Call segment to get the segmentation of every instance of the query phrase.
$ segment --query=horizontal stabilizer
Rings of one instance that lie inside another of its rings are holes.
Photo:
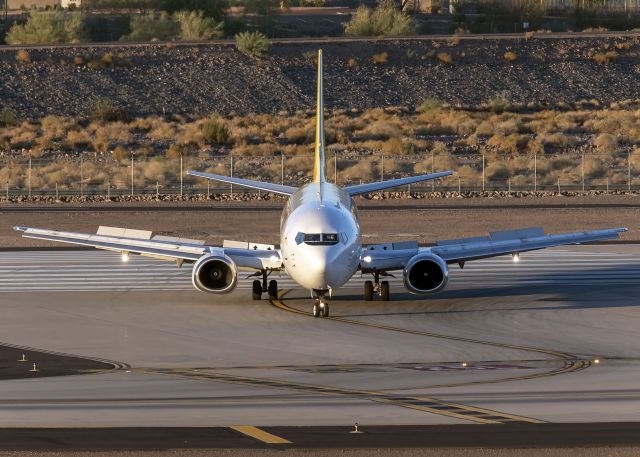
[[[346,187],[345,190],[350,196],[360,195],[368,193],[401,186],[440,178],[452,175],[453,171],[444,171],[446,172],[441,172],[404,178],[394,179],[385,181],[363,184]]]
[[[259,181],[237,178],[226,176],[206,173],[193,171],[188,171],[187,174],[193,176],[221,182],[264,191],[288,196],[293,194],[297,189],[296,187],[288,186],[272,183],[268,183]]]

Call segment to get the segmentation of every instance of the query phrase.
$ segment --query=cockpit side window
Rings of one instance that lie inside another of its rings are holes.
[[[297,244],[303,243],[310,245],[336,245],[339,241],[339,237],[337,233],[326,233],[322,234],[318,233],[299,233],[296,237]]]

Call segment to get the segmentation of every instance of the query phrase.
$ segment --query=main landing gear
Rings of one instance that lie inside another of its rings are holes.
[[[262,270],[261,272],[256,273],[256,276],[262,275],[262,281],[258,280],[254,280],[252,284],[252,300],[261,300],[263,292],[267,292],[269,300],[276,300],[278,297],[278,285],[276,280],[272,280],[268,281],[268,277],[271,272],[266,270]]]
[[[375,293],[379,294],[382,301],[390,301],[390,287],[388,281],[380,281],[380,272],[376,271],[372,273],[374,277],[374,281],[368,280],[364,282],[364,286],[363,297],[365,301],[372,301]]]
[[[325,301],[324,297],[324,293],[320,293],[316,291],[314,291],[316,295],[316,302],[313,306],[312,313],[314,317],[319,317],[323,318],[325,317],[329,317],[329,304]]]

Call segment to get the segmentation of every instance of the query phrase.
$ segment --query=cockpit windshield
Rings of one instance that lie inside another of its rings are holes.
[[[325,233],[321,234],[315,233],[311,234],[306,232],[301,238],[304,243],[311,245],[333,245],[338,243],[339,238],[337,233]]]

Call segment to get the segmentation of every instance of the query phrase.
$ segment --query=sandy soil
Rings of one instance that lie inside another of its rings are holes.
[[[359,212],[365,243],[406,240],[417,240],[422,243],[432,243],[437,240],[486,234],[490,231],[542,225],[548,233],[617,227],[629,227],[630,231],[621,238],[627,241],[640,241],[640,201],[637,197],[604,196],[584,198],[557,197],[542,199],[461,199],[361,201],[357,204],[365,208]],[[94,233],[99,225],[107,225],[149,230],[166,235],[180,236],[204,240],[210,243],[220,243],[226,239],[271,243],[278,243],[281,204],[277,202],[246,203],[213,203],[196,206],[231,210],[225,211],[193,210],[189,204],[162,206],[158,204],[137,204],[132,210],[120,211],[118,204],[86,207],[68,206],[68,211],[46,211],[61,205],[22,206],[0,207],[0,247],[61,246],[43,241],[23,239],[11,228],[16,225]],[[389,206],[394,206],[388,210],[382,210]]]

